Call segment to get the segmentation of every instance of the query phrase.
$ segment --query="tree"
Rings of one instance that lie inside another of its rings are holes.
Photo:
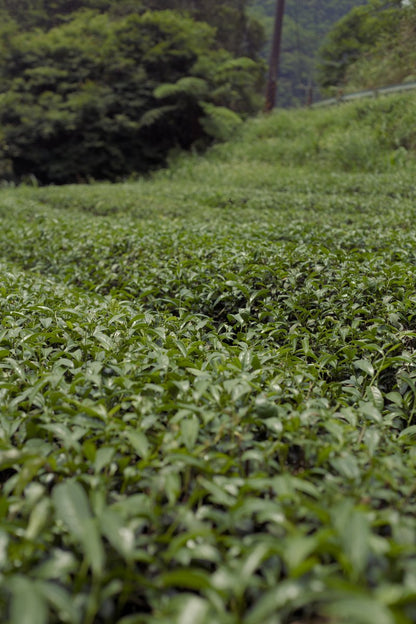
[[[176,146],[187,148],[196,143],[205,144],[215,136],[223,137],[225,125],[232,129],[240,121],[240,115],[252,112],[257,105],[253,95],[261,78],[261,66],[250,59],[234,59],[227,51],[217,49],[214,30],[206,24],[170,11],[158,11],[112,19],[108,14],[83,10],[67,22],[44,33],[39,30],[23,33],[4,28],[0,36],[0,125],[4,134],[3,158],[11,163],[14,177],[18,179],[32,173],[42,183],[60,183],[88,179],[117,179],[133,172],[142,172],[163,164],[170,149]]]
[[[102,12],[112,12],[122,15],[141,12],[144,8],[141,0],[119,0],[115,3],[114,0],[17,0],[0,0],[0,13],[7,15],[17,22],[20,28],[27,30],[35,28],[41,28],[47,30],[64,22],[73,14],[82,9],[96,10]]]
[[[49,29],[63,23],[76,12],[83,9],[97,10],[102,13],[107,13],[114,18],[135,14],[140,15],[149,10],[175,10],[192,17],[196,20],[206,22],[216,29],[215,39],[218,47],[222,47],[237,56],[246,56],[256,59],[264,43],[264,35],[263,30],[259,22],[249,15],[247,10],[248,0],[173,0],[18,0],[0,0],[0,14],[7,15],[12,18],[25,30],[36,28]]]
[[[316,83],[318,62],[319,58],[318,53],[323,39],[337,20],[350,11],[352,7],[364,4],[366,0],[286,0],[286,6],[283,30],[282,48],[279,77],[279,105],[288,106],[305,103],[310,87]],[[273,19],[276,4],[276,0],[253,0],[251,11],[256,19],[261,21],[266,33],[266,39],[269,43],[264,50],[264,57],[269,59],[270,53],[269,45],[272,39]]]
[[[348,70],[358,59],[371,51],[379,41],[392,36],[398,32],[402,8],[400,0],[390,1],[373,0],[365,6],[356,7],[334,25],[320,51],[321,61],[319,69],[319,82],[322,87],[327,88],[333,86],[341,87],[345,85]]]

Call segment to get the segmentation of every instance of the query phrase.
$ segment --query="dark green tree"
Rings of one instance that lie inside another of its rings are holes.
[[[347,13],[355,6],[364,4],[367,0],[286,0],[281,59],[279,75],[279,92],[278,101],[279,105],[287,106],[305,103],[311,86],[316,92],[317,68],[319,60],[319,50],[323,40],[335,22]],[[264,58],[269,59],[276,0],[253,0],[251,11],[255,17],[262,22],[268,43],[264,50]]]
[[[264,35],[263,30],[259,22],[249,15],[247,9],[249,0],[183,0],[18,0],[0,0],[0,15],[7,15],[11,17],[24,29],[29,29],[37,27],[47,30],[68,20],[69,16],[82,9],[91,9],[107,13],[114,17],[124,16],[130,14],[141,14],[147,10],[173,10],[185,13],[197,20],[206,22],[216,29],[215,38],[218,46],[226,49],[237,56],[257,57],[264,43]]]
[[[348,69],[361,57],[371,52],[378,43],[396,35],[399,30],[402,11],[402,2],[398,0],[387,1],[377,0],[371,0],[368,4],[354,8],[345,16],[336,23],[328,35],[325,43],[321,48],[320,53],[321,61],[319,69],[319,83],[323,88],[334,87],[343,87],[346,81]]]
[[[216,45],[214,29],[205,24],[171,11],[160,11],[128,16],[114,20],[107,15],[85,10],[70,21],[45,33],[39,30],[27,33],[3,29],[0,42],[0,125],[4,134],[3,158],[11,163],[14,177],[19,179],[31,173],[42,183],[60,183],[88,179],[117,179],[134,172],[142,172],[163,164],[170,149],[177,147],[187,148],[196,143],[205,144],[212,138],[222,138],[239,123],[241,114],[252,112],[257,106],[253,96],[261,79],[261,66],[250,59],[236,59]]]

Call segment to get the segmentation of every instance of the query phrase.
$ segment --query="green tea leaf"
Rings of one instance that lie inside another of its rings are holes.
[[[100,516],[100,524],[102,533],[109,541],[113,546],[124,558],[128,562],[132,561],[134,554],[135,537],[133,530],[127,527],[121,515],[114,510],[106,509]]]
[[[332,604],[325,608],[325,610],[329,617],[337,618],[340,622],[345,622],[349,624],[374,624],[375,621],[379,624],[395,624],[396,621],[389,609],[376,600],[370,597],[356,595],[352,595],[339,600],[335,600]]]
[[[159,580],[161,587],[165,588],[169,588],[173,587],[186,589],[201,590],[208,589],[210,586],[209,575],[205,572],[198,569],[189,568],[187,569],[178,570],[162,574]]]
[[[192,416],[189,418],[183,418],[180,423],[181,437],[184,443],[188,450],[192,450],[193,449],[198,436],[199,430],[199,422],[197,416]]]
[[[358,359],[360,360],[355,360],[353,363],[355,367],[370,376],[374,376],[374,368],[372,364],[369,360],[365,359]]]
[[[37,583],[22,575],[16,575],[10,579],[9,583],[11,590],[11,604],[9,624],[45,624],[49,621],[48,614],[48,607],[45,598],[39,590]]]
[[[96,574],[101,574],[103,569],[105,556],[97,525],[93,518],[88,500],[84,490],[78,482],[74,481],[69,481],[55,486],[52,494],[56,515],[66,526],[77,542],[79,542],[83,549],[83,553]]]
[[[139,457],[140,457],[146,460],[150,453],[150,446],[147,438],[144,432],[138,431],[130,431],[125,435]]]

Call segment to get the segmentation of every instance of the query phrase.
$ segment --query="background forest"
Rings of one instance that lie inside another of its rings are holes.
[[[60,183],[94,179],[114,179],[134,173],[147,171],[164,163],[171,148],[203,147],[213,140],[227,138],[248,114],[259,111],[265,66],[260,56],[263,40],[261,26],[246,13],[245,4],[240,2],[200,2],[197,9],[189,2],[111,2],[95,0],[79,2],[38,2],[0,2],[3,28],[0,34],[0,123],[2,130],[2,176],[20,179],[32,174],[41,183]]]
[[[304,105],[312,86],[315,97],[318,97],[319,78],[317,70],[320,57],[319,52],[323,41],[335,23],[355,7],[365,4],[365,0],[286,0],[285,11],[279,84],[279,106]],[[266,36],[265,57],[269,58],[276,4],[275,0],[254,0],[253,5],[253,13],[263,26]]]

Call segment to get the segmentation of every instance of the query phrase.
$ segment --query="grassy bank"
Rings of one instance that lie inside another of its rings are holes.
[[[117,185],[5,189],[1,190],[0,473],[0,621],[10,624],[57,622],[107,624],[288,624],[301,623],[409,624],[416,619],[415,472],[416,407],[415,326],[416,193],[412,127],[403,120],[414,111],[414,99],[401,97],[323,111],[280,112],[248,123],[234,142],[215,148],[205,157],[176,158],[169,169],[148,180]]]

